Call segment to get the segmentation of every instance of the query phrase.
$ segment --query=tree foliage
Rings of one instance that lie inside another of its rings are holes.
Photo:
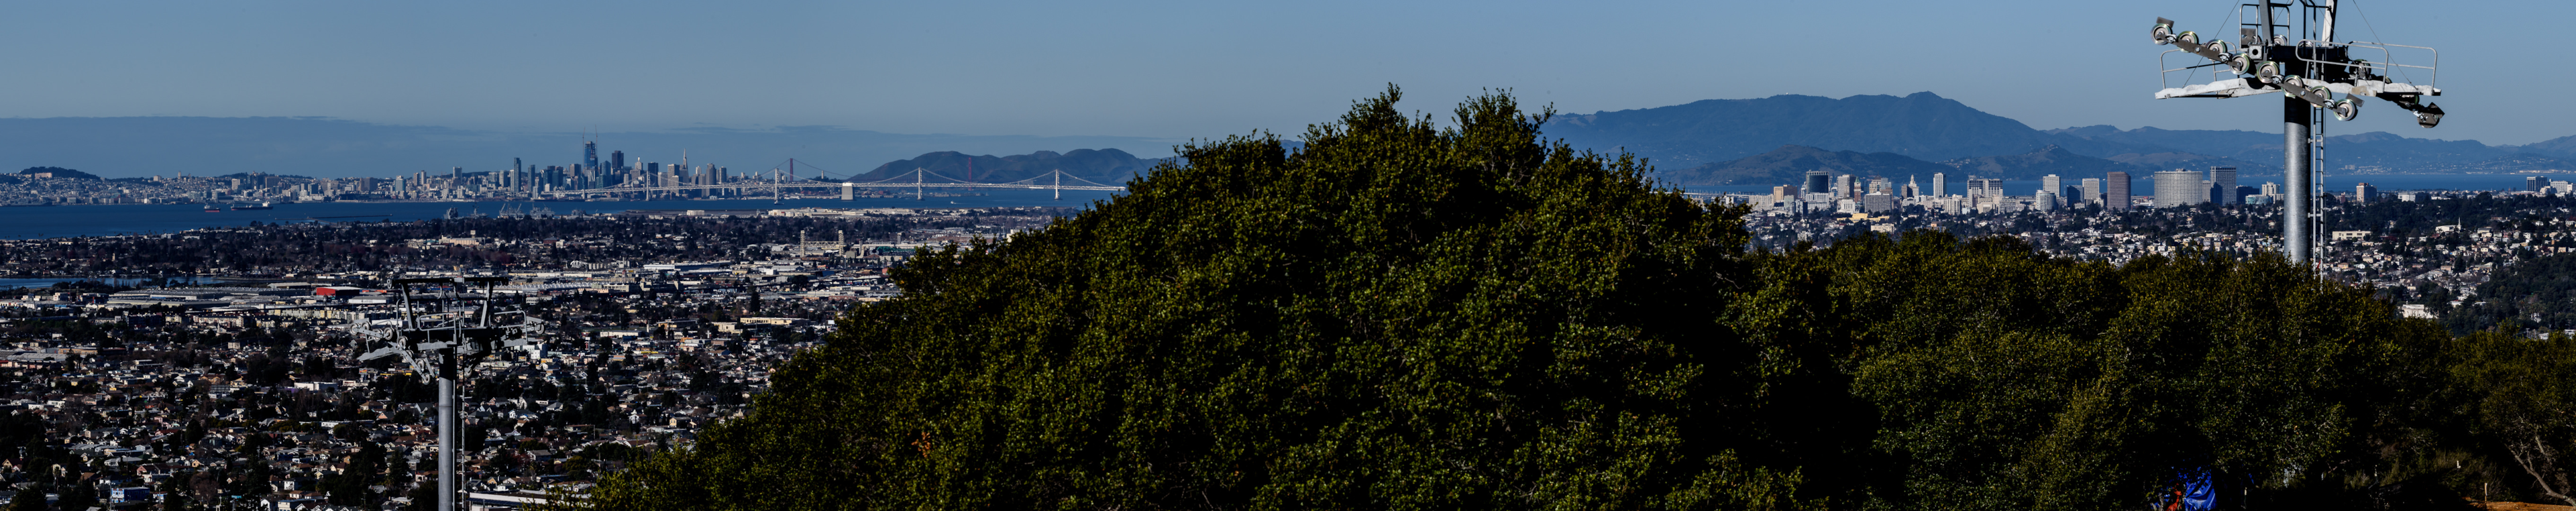
[[[1575,151],[1537,136],[1549,113],[1526,114],[1506,94],[1470,98],[1446,127],[1397,112],[1394,89],[1308,131],[1298,151],[1268,135],[1191,144],[1120,198],[1013,240],[928,252],[894,275],[908,295],[850,310],[829,343],[782,366],[749,415],[708,427],[695,444],[651,457],[604,479],[585,505],[599,509],[1106,508],[1311,509],[2116,509],[2151,502],[2179,470],[2216,472],[2246,506],[2386,506],[2401,481],[2440,478],[2439,496],[2458,503],[2461,453],[2564,452],[2569,420],[2547,413],[2570,373],[2557,365],[2495,366],[2536,345],[2454,339],[2433,322],[2402,319],[2369,291],[2320,280],[2272,255],[2237,261],[2206,252],[2113,265],[2045,257],[2015,238],[1961,239],[1944,233],[1864,234],[1828,248],[1749,252],[1739,208],[1704,204],[1646,184],[1642,161]],[[2466,407],[2465,381],[2525,395]],[[2531,375],[2561,375],[2548,383],[2514,387]],[[2545,443],[2509,444],[2527,431]]]
[[[2474,333],[2457,339],[2445,358],[2455,382],[2443,402],[2450,403],[2472,444],[2466,445],[2495,459],[2493,479],[2511,481],[2510,491],[2535,499],[2576,506],[2576,488],[2571,488],[2571,476],[2576,474],[2576,436],[2576,398],[2576,340],[2557,335],[2537,340],[2520,335],[2516,328],[2506,328]]]
[[[1539,115],[1525,115],[1507,96],[1486,96],[1460,106],[1451,130],[1397,112],[1392,91],[1358,105],[1339,123],[1311,128],[1299,153],[1271,137],[1240,137],[1181,148],[1189,166],[1160,168],[1127,195],[1030,236],[923,256],[896,276],[911,296],[851,312],[831,345],[790,363],[751,417],[707,430],[697,448],[657,459],[598,492],[602,504],[738,508],[834,507],[857,501],[890,507],[1538,507],[1659,507],[1731,498],[1774,499],[1756,487],[1794,478],[1733,465],[1722,450],[1685,440],[1689,424],[1713,419],[1697,393],[1707,368],[1687,340],[1713,327],[1743,241],[1736,211],[1657,192],[1641,181],[1642,164],[1538,143]]]
[[[2550,255],[2527,259],[2497,270],[2491,279],[2477,286],[2475,301],[2451,310],[2442,317],[2454,332],[2463,334],[2496,326],[2500,323],[2510,323],[2517,329],[2554,330],[2576,328],[2576,255]],[[2449,299],[2446,295],[2434,299]]]
[[[2222,473],[2268,477],[2242,485],[2256,496],[2303,499],[2379,484],[2377,448],[2405,434],[2398,417],[2432,382],[2434,366],[2414,362],[2436,351],[2446,337],[2431,323],[2401,320],[2364,292],[2311,278],[2274,257],[2239,262],[2208,255],[2144,259],[2121,267],[2040,256],[2016,240],[2001,237],[1964,242],[1943,234],[1917,231],[1901,241],[1869,236],[1825,250],[1768,255],[1762,280],[1773,286],[1738,310],[1761,312],[1737,322],[1753,342],[1819,346],[1787,350],[1817,354],[1801,364],[1835,368],[1849,383],[1817,385],[1800,403],[1851,402],[1835,416],[1875,425],[1875,430],[1805,429],[1846,443],[1850,456],[1826,463],[1858,467],[1811,491],[1865,507],[1953,509],[2110,509],[2146,502],[2159,483],[2178,469],[2207,466]]]

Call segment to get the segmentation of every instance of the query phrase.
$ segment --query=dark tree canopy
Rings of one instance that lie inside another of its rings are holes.
[[[2530,258],[2497,270],[2490,280],[2477,286],[2475,301],[2449,311],[2443,318],[2454,332],[2463,334],[2505,323],[2520,329],[2559,330],[2576,328],[2576,255],[2551,255]],[[2448,300],[2450,296],[2436,295],[2431,299]]]
[[[1289,153],[1274,137],[1239,138],[1182,148],[1189,167],[1159,169],[1119,199],[1012,243],[926,255],[896,276],[912,296],[852,311],[832,345],[791,363],[752,417],[707,431],[697,449],[666,457],[600,492],[605,505],[652,502],[739,508],[826,507],[856,501],[965,507],[1326,507],[1335,506],[1524,507],[1569,500],[1624,507],[1711,501],[1768,476],[1736,470],[1719,450],[1683,441],[1687,425],[1716,410],[1692,403],[1705,369],[1679,341],[1713,328],[1738,256],[1740,211],[1706,206],[1644,185],[1639,163],[1541,145],[1535,131],[1543,116],[1526,115],[1506,96],[1479,97],[1458,108],[1455,130],[1398,113],[1392,92],[1356,106],[1340,123],[1310,129],[1303,152]]]
[[[2460,490],[2499,480],[2526,496],[2533,479],[2466,463],[2509,459],[2493,431],[2512,431],[2524,452],[2564,445],[2567,421],[2535,413],[2530,399],[2466,410],[2451,387],[2552,368],[2493,369],[2430,321],[2402,319],[2368,291],[2320,280],[2276,257],[2155,256],[2120,266],[2045,257],[2014,238],[1964,240],[1944,233],[1865,234],[1829,248],[1747,253],[1740,208],[1710,205],[1646,185],[1641,161],[1574,151],[1538,137],[1547,114],[1527,115],[1506,95],[1474,97],[1457,108],[1451,129],[1398,112],[1393,89],[1306,133],[1298,150],[1270,135],[1191,144],[1114,201],[1010,241],[926,253],[895,274],[908,295],[850,310],[829,344],[781,366],[750,414],[706,428],[693,445],[656,455],[603,480],[586,505],[602,509],[1109,508],[1274,509],[2131,509],[2157,500],[2179,469],[2211,470],[2248,506],[2387,507],[2399,482],[2431,479],[2428,502],[2459,502]]]

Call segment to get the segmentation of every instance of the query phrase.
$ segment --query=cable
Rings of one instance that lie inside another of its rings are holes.
[[[2239,9],[2231,7],[2227,10],[2228,14],[2221,15],[2222,22],[2219,27],[2233,26],[2237,24],[2228,22],[2240,19]],[[2199,65],[2189,68],[2184,81],[2187,85],[2201,82],[2197,78]],[[2205,37],[2204,42],[2208,40],[2218,40],[2223,41],[2227,40],[2223,33],[2215,33]],[[2218,70],[2214,69],[2211,72],[2211,80],[2215,81]],[[2246,51],[2240,47],[2238,51]],[[2190,47],[2185,50],[2192,50]],[[2232,68],[2224,68],[2230,69],[2232,74]]]
[[[818,172],[825,175],[832,175],[837,176],[841,174],[818,166],[813,165],[809,162],[798,160],[797,162],[800,166],[814,169]]]
[[[2365,22],[2365,26],[2373,35],[2373,41],[2378,42],[2384,42],[2386,39],[2375,31],[2375,26],[2370,21],[2365,12],[2356,7],[2355,12]],[[2394,59],[2393,55],[2388,57],[2391,65],[2385,66],[2400,74],[2400,78],[2412,83],[2411,76],[2405,68],[2393,65]]]

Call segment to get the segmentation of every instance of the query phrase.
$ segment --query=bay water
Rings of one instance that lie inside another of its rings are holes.
[[[268,210],[206,212],[203,204],[145,205],[79,205],[0,208],[0,239],[21,239],[166,233],[191,229],[285,223],[407,221],[443,218],[452,207],[459,215],[495,215],[508,208],[524,212],[544,207],[561,216],[577,210],[590,214],[611,213],[629,210],[759,210],[789,208],[891,208],[930,209],[1057,206],[1088,208],[1093,201],[1106,200],[1120,192],[1066,190],[1059,201],[1051,189],[972,189],[979,196],[941,197],[858,198],[847,202],[834,198],[773,201],[769,199],[552,202],[348,202],[276,203]]]
[[[560,216],[578,211],[595,214],[634,210],[743,210],[810,207],[833,208],[910,208],[921,209],[1062,206],[1088,209],[1093,202],[1107,200],[1123,192],[1066,190],[1058,200],[1053,189],[971,189],[976,195],[956,197],[862,197],[847,202],[830,198],[775,201],[768,199],[553,202],[346,202],[280,203],[267,210],[205,212],[203,204],[0,207],[0,239],[14,239],[166,233],[201,228],[283,223],[407,221],[443,218],[452,207],[461,215],[494,215],[508,208],[524,211],[545,208]],[[2343,175],[2324,178],[2324,189],[2345,193],[2357,183],[2370,182],[2384,192],[2412,190],[2520,190],[2527,174],[2428,174],[2424,175]],[[1772,185],[1682,186],[1690,192],[1768,194]],[[2008,180],[2003,183],[2008,194],[2027,194],[2040,188],[2037,180]],[[2278,175],[2240,175],[2239,184],[2254,187],[2281,180]],[[2139,174],[2132,184],[2133,195],[2153,195],[2153,181]],[[1950,193],[1960,193],[1964,185],[1953,181]],[[2078,185],[2081,178],[2069,178],[2066,185]],[[2557,181],[2572,176],[2547,175]],[[1918,182],[1929,187],[1928,175]]]

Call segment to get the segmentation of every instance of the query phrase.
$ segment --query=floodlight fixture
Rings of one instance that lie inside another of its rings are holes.
[[[2443,111],[2438,105],[2428,104],[2419,109],[2415,109],[2414,113],[2420,126],[2427,128],[2432,128],[2437,126],[2443,116]]]

